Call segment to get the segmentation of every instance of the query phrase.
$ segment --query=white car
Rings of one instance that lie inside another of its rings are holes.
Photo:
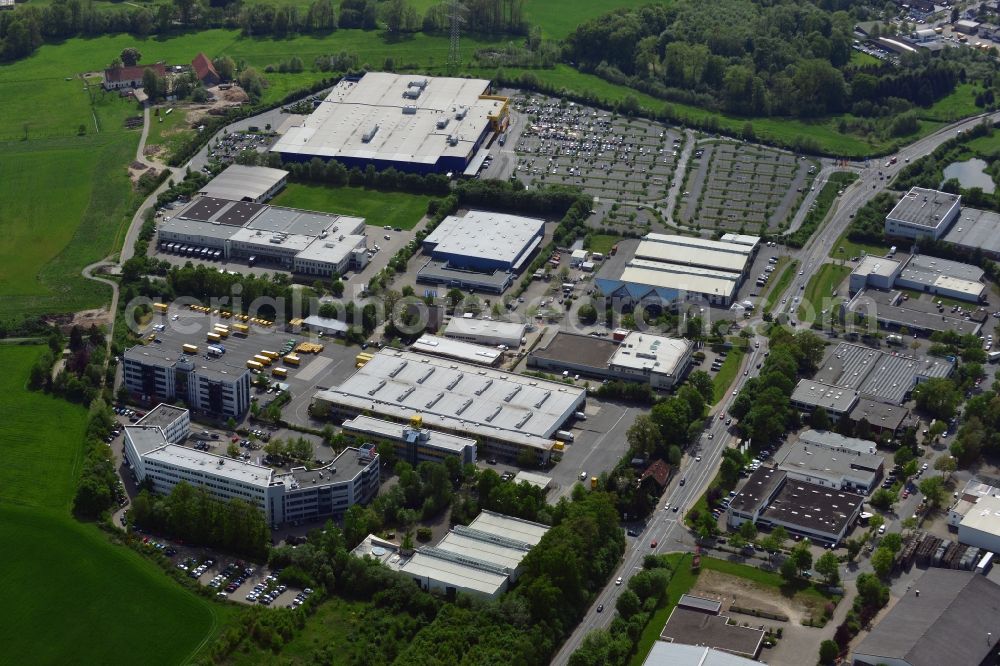
[[[702,459],[703,458],[699,455],[700,456],[696,456],[696,462],[700,462]]]
[[[618,586],[622,585],[623,581],[623,578],[619,576],[616,580],[615,585]]]

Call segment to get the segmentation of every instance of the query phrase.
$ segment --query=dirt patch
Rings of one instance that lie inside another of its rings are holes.
[[[110,325],[112,319],[109,312],[106,308],[100,308],[98,309],[86,310],[71,314],[54,315],[45,318],[46,323],[59,328],[61,332],[68,335],[74,325],[78,326],[84,329],[89,329],[91,325],[95,325],[99,327]]]
[[[803,619],[815,615],[814,607],[799,595],[791,598],[786,597],[778,591],[746,579],[708,569],[703,569],[691,594],[718,600],[723,603],[723,611],[727,611],[732,606],[757,609],[763,611],[782,614],[788,616],[791,623],[798,625]]]
[[[144,174],[149,173],[150,176],[154,178],[158,176],[160,172],[156,169],[152,167],[148,167],[139,162],[134,162],[128,166],[128,173],[134,189],[138,189],[139,180]]]
[[[250,101],[249,97],[241,87],[234,85],[224,90],[217,86],[206,89],[215,98],[212,102],[201,104],[193,104],[185,108],[185,119],[190,126],[198,125],[207,115],[224,115],[229,108],[237,107]]]

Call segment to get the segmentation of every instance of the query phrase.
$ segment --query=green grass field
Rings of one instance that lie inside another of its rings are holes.
[[[778,299],[787,289],[793,280],[798,269],[799,262],[794,259],[789,265],[785,266],[789,261],[789,257],[780,257],[772,274],[778,274],[779,278],[772,283],[768,291],[764,307],[764,312],[770,312],[774,307]]]
[[[975,106],[974,99],[976,88],[973,84],[967,83],[958,85],[951,93],[937,102],[925,111],[918,107],[916,112],[920,118],[932,121],[952,122],[958,119],[974,115],[983,111],[979,107]]]
[[[744,355],[743,349],[739,347],[733,347],[729,352],[719,371],[713,379],[714,398],[716,404],[725,396],[734,380],[738,371]]]
[[[883,256],[889,251],[889,245],[884,246],[873,244],[860,243],[852,241],[848,238],[848,231],[845,231],[843,235],[834,243],[829,253],[829,258],[848,260],[853,257],[871,254]],[[839,250],[843,247],[843,253]]]
[[[409,230],[415,226],[426,212],[431,197],[394,192],[384,192],[354,187],[334,187],[319,185],[290,183],[271,203],[276,205],[362,217],[366,218],[367,224],[380,227],[387,225]]]
[[[185,662],[233,611],[230,607],[211,604],[175,585],[156,566],[127,549],[112,545],[98,527],[78,523],[70,517],[69,510],[77,479],[86,415],[83,408],[24,389],[30,368],[45,347],[0,345],[0,365],[6,370],[0,377],[0,449],[4,462],[0,469],[0,582],[10,612],[0,626],[0,645],[11,662],[104,664],[140,659],[143,663],[174,664]]]
[[[609,256],[612,247],[622,239],[618,236],[605,234],[592,234],[589,249],[592,252],[603,253],[605,257]]]
[[[0,366],[5,370],[0,376],[0,395],[5,396],[0,403],[0,442],[4,463],[0,468],[0,505],[9,503],[51,508],[68,509],[67,501],[75,490],[86,412],[80,407],[41,393],[29,392],[25,388],[30,369],[44,349],[37,346],[7,346],[0,346]]]
[[[159,115],[155,115],[151,109],[150,122],[150,128],[146,144],[147,148],[153,146],[159,146],[160,150],[157,156],[165,161],[177,148],[183,145],[195,132],[186,121],[186,115],[183,110],[176,108],[172,105],[165,105],[159,108]],[[171,113],[165,113],[170,109]]]
[[[603,0],[585,0],[574,3],[571,8],[558,2],[547,0],[526,0],[524,10],[525,16],[530,24],[540,26],[544,37],[555,39],[563,39],[568,35],[580,24],[603,15],[616,8],[627,8],[638,7],[649,4],[671,4],[660,0],[615,0],[610,3]]]
[[[806,285],[801,303],[798,309],[798,319],[804,322],[812,323],[822,310],[831,308],[836,304],[832,294],[850,273],[852,267],[829,263],[821,266],[818,272],[812,275]]]

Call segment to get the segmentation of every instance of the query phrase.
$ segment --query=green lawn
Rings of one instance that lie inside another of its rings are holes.
[[[154,565],[128,549],[112,545],[97,527],[74,522],[68,511],[75,490],[86,415],[81,407],[25,390],[29,369],[45,348],[37,346],[0,345],[0,363],[5,371],[0,379],[0,449],[4,462],[0,469],[0,583],[10,612],[0,626],[0,642],[10,662],[104,664],[139,660],[143,663],[174,664],[185,662],[233,611],[230,607],[212,604],[177,586]]]
[[[588,249],[592,252],[604,253],[605,257],[609,256],[612,247],[619,242],[622,238],[618,236],[605,234],[593,234],[590,238],[590,244]]]
[[[184,111],[170,104],[159,107],[159,115],[157,115],[151,109],[149,134],[147,138],[147,147],[159,145],[161,149],[157,156],[165,162],[172,153],[179,147],[185,145],[187,141],[195,132],[186,121],[186,115]]]
[[[738,371],[744,355],[743,349],[739,347],[735,347],[729,350],[728,354],[719,371],[713,379],[714,395],[715,404],[717,403],[725,396],[734,380]]]
[[[431,197],[394,192],[384,192],[353,187],[334,187],[321,185],[290,183],[271,203],[275,205],[364,217],[369,225],[380,227],[387,225],[404,229],[412,229],[426,212]]]
[[[789,265],[785,266],[788,262],[790,258],[784,256],[779,258],[775,270],[772,275],[779,274],[778,279],[772,282],[768,291],[764,307],[764,312],[770,312],[774,307],[777,300],[787,289],[793,280],[798,270],[799,260],[793,260]]]
[[[671,4],[667,2],[650,0],[613,0],[609,3],[605,0],[584,0],[573,3],[571,7],[549,0],[526,0],[524,8],[525,17],[530,24],[540,26],[544,36],[553,39],[563,39],[573,31],[580,24],[603,15],[616,8],[626,8],[637,7],[649,4]]]
[[[0,346],[0,366],[5,370],[0,376],[0,395],[4,396],[0,404],[0,445],[4,463],[0,468],[0,504],[10,503],[50,508],[66,509],[68,499],[74,494],[86,416],[84,409],[57,398],[24,390],[30,369],[43,351],[43,346]]]
[[[690,567],[691,559],[690,554],[673,553],[667,556],[674,571],[671,579],[667,587],[667,602],[664,607],[656,610],[650,617],[649,621],[642,632],[636,646],[636,651],[631,661],[631,666],[641,666],[661,633],[666,622],[681,596],[689,591],[697,581],[698,572],[693,572]]]
[[[804,322],[812,323],[822,310],[834,307],[837,299],[833,299],[832,293],[853,270],[850,266],[828,263],[822,265],[819,270],[811,276],[806,286],[798,312],[798,319]]]
[[[982,110],[974,104],[974,97],[976,93],[976,88],[972,83],[957,84],[955,88],[950,94],[938,101],[927,110],[923,110],[918,107],[916,111],[919,117],[926,120],[950,122],[982,112]]]
[[[853,257],[857,256],[872,255],[884,256],[889,250],[889,246],[861,243],[851,241],[848,237],[849,229],[833,244],[829,253],[829,258],[848,260]],[[840,252],[839,248],[843,248],[844,252]]]
[[[806,602],[813,606],[818,603],[824,603],[832,597],[823,593],[812,584],[802,580],[791,583],[787,582],[779,573],[764,570],[757,567],[709,557],[702,557],[702,569],[710,569],[726,574],[752,581],[762,586],[772,588],[787,596],[803,596]]]

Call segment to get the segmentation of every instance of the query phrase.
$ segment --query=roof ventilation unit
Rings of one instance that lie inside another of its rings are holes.
[[[377,133],[379,129],[379,125],[375,124],[370,128],[363,134],[362,139],[363,143],[370,143]]]

